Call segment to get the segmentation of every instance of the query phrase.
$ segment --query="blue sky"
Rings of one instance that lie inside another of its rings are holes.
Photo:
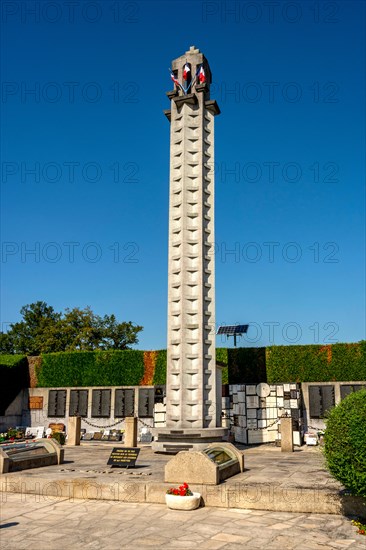
[[[211,94],[222,110],[216,121],[216,324],[250,323],[248,335],[239,342],[246,347],[274,344],[352,342],[365,338],[365,101],[365,2],[259,2],[102,1],[55,2],[7,2],[2,4],[2,134],[1,147],[2,267],[1,327],[18,320],[20,307],[41,299],[57,309],[90,306],[97,314],[115,313],[119,320],[129,320],[144,326],[139,349],[166,348],[168,201],[169,169],[169,124],[162,111],[170,107],[165,92],[172,88],[168,70],[173,60],[195,44],[207,57],[214,77]],[[228,344],[218,336],[217,345]]]

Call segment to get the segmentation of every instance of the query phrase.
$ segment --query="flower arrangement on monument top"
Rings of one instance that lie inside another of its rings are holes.
[[[179,488],[170,488],[166,493],[166,494],[180,496],[193,496],[193,492],[189,489],[189,485],[188,484],[184,482]]]

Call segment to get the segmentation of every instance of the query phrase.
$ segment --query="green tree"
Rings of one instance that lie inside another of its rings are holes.
[[[103,336],[103,327],[101,317],[93,313],[93,312],[89,306],[84,309],[77,308],[67,309],[62,321],[62,333],[66,351],[72,351],[76,350],[87,351],[92,351],[101,347],[101,344]]]
[[[59,323],[61,315],[55,312],[52,306],[48,306],[45,302],[39,301],[32,304],[23,306],[20,311],[23,320],[17,323],[12,324],[9,332],[7,333],[13,347],[12,352],[21,354],[38,355],[42,352],[60,351],[59,333],[60,329]]]
[[[102,322],[103,330],[103,342],[102,347],[107,350],[110,349],[121,350],[128,349],[129,345],[138,343],[138,333],[144,328],[141,326],[135,325],[131,322],[126,322],[118,323],[114,314],[109,316],[105,315]]]
[[[9,354],[13,353],[14,344],[13,343],[11,337],[8,333],[0,333],[0,354]]]
[[[120,350],[129,349],[130,345],[138,343],[138,333],[144,328],[131,322],[118,322],[114,314],[102,317],[94,313],[89,306],[84,309],[77,308],[66,309],[64,314],[55,312],[52,306],[48,306],[45,302],[38,302],[22,307],[20,312],[23,317],[22,321],[10,325],[10,330],[5,334],[0,334],[0,353],[15,353],[33,355],[63,351],[86,351],[115,349]]]

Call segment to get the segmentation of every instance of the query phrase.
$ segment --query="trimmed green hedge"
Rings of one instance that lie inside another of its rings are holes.
[[[274,346],[267,348],[216,348],[216,362],[223,367],[222,378],[223,384],[257,383],[349,381],[366,380],[366,341],[349,344]],[[42,355],[42,363],[37,369],[38,387],[139,385],[144,375],[144,352],[139,350],[76,352],[62,352]],[[9,404],[7,387],[12,388],[12,395],[22,387],[29,385],[29,376],[26,357],[21,355],[0,355],[0,397],[3,403]],[[157,385],[166,385],[166,375],[167,353],[165,349],[157,352],[153,382]],[[10,373],[14,369],[14,376]]]
[[[12,402],[21,390],[21,389],[29,387],[30,383],[28,365],[26,356],[22,355],[0,355],[0,415],[4,415],[7,408]]]
[[[222,367],[222,384],[227,384],[229,383],[228,376],[228,349],[226,348],[216,348],[216,363]]]
[[[267,383],[291,382],[353,381],[366,379],[366,342],[348,344],[318,345],[272,346],[266,349]]]
[[[26,356],[24,355],[10,355],[3,354],[5,355],[0,355],[0,368],[3,367],[8,367],[6,368],[19,366],[26,358]]]
[[[102,386],[139,385],[144,373],[144,352],[139,350],[127,350],[117,351],[76,352],[66,353],[62,352],[42,355],[42,365],[38,375],[38,387],[85,386]]]
[[[349,380],[366,380],[366,341],[362,341],[357,344],[336,344],[332,345],[332,359],[331,364],[332,370],[332,374],[336,380],[346,381]]]
[[[228,348],[228,379],[230,384],[257,383],[266,382],[266,359],[265,348]]]
[[[153,380],[153,385],[165,385],[166,383],[167,356],[167,350],[158,350],[157,355]]]

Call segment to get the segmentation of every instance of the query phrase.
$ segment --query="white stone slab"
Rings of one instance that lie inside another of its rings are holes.
[[[267,414],[267,418],[270,419],[274,419],[278,417],[278,412],[276,407],[272,407],[274,408],[267,408],[266,410]]]
[[[246,388],[246,392],[247,396],[250,395],[256,395],[256,385],[247,385]]]
[[[248,420],[249,418],[251,419],[255,418],[256,420],[257,416],[257,411],[254,407],[254,409],[247,409],[247,416]]]
[[[266,406],[269,407],[275,407],[277,403],[276,401],[276,397],[267,397],[266,402]]]
[[[258,428],[257,427],[257,420],[255,419],[249,419],[248,417],[247,421],[247,425],[248,429]]]
[[[235,436],[235,440],[236,442],[246,444],[247,442],[247,430],[245,429],[239,429]]]
[[[263,443],[268,441],[267,437],[268,437],[267,431],[263,430],[259,431],[255,431],[249,430],[248,433],[248,444]]]
[[[238,402],[241,403],[245,403],[245,392],[240,391],[239,393],[238,391]]]
[[[248,427],[247,426],[247,420],[245,416],[239,416],[238,419],[239,427],[244,428]]]
[[[282,385],[277,385],[277,397],[283,397],[284,393],[284,390]]]
[[[258,396],[247,395],[247,408],[258,408],[259,404],[259,400]]]
[[[238,414],[242,416],[245,416],[246,414],[246,408],[244,403],[239,403],[238,406]]]

